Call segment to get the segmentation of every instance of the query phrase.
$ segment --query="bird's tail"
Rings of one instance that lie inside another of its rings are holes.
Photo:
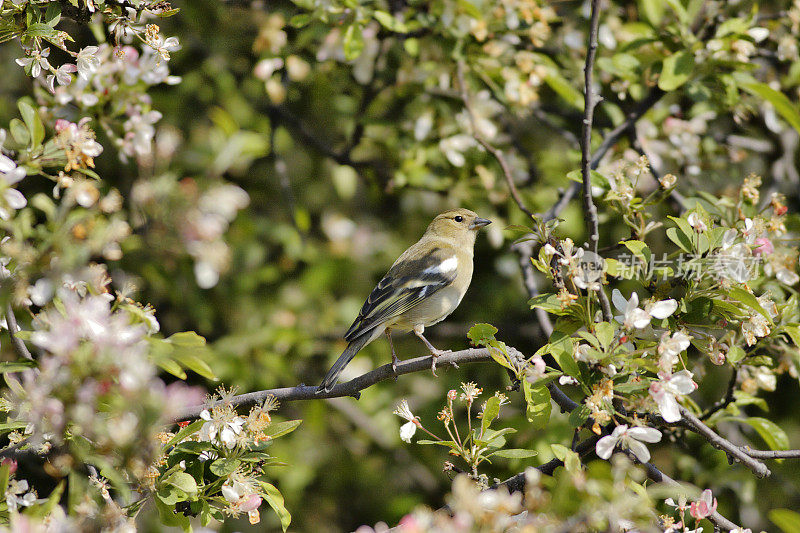
[[[317,393],[328,392],[332,389],[341,373],[353,358],[371,339],[374,332],[370,331],[363,334],[350,342],[344,351],[332,366],[317,389]]]

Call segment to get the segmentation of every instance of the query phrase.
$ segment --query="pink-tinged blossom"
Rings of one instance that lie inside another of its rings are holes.
[[[530,383],[536,382],[544,376],[546,369],[546,365],[541,356],[533,356],[529,364],[525,369],[526,380]]]
[[[710,489],[706,489],[702,493],[700,497],[697,501],[691,503],[690,512],[691,516],[697,520],[703,519],[715,513],[718,503],[716,498],[714,498]]]
[[[75,73],[78,69],[74,64],[67,63],[62,65],[55,70],[55,74],[48,75],[46,79],[46,84],[51,93],[55,93],[55,85],[56,81],[60,86],[66,86],[71,84],[72,80],[71,74]]]
[[[56,136],[56,144],[64,150],[67,161],[65,171],[94,166],[94,158],[102,153],[103,147],[96,141],[94,131],[89,127],[90,117],[84,117],[77,124],[63,119],[58,119],[55,124]]]
[[[640,462],[644,463],[650,460],[650,452],[642,442],[655,443],[661,441],[661,432],[656,429],[647,427],[630,427],[627,425],[619,425],[613,430],[612,434],[604,437],[599,440],[596,445],[596,452],[599,457],[603,459],[609,459],[617,446],[623,449],[629,449]]]
[[[705,232],[708,228],[706,224],[698,213],[694,212],[688,216],[687,220],[689,224],[697,233],[701,233]]]
[[[665,373],[659,373],[660,379],[650,384],[649,391],[651,396],[655,401],[664,420],[671,423],[678,422],[681,418],[679,407],[676,396],[689,394],[697,389],[697,385],[692,379],[692,374],[687,370],[683,370],[672,375]]]
[[[771,240],[765,237],[760,237],[756,239],[754,243],[756,247],[753,251],[754,255],[768,255],[774,253],[774,246],[771,241]]]

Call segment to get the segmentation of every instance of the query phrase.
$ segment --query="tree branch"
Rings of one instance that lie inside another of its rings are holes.
[[[658,483],[663,483],[671,485],[679,485],[679,483],[659,470],[656,466],[651,463],[643,463],[649,478]],[[716,511],[707,518],[717,527],[728,531],[740,529],[740,526],[731,521]]]
[[[630,451],[624,451],[635,462],[645,467],[648,477],[655,482],[679,486],[678,482],[662,472],[653,463],[640,463]],[[511,492],[524,492],[526,480],[525,472],[521,472],[502,482],[492,486],[490,489],[495,489],[504,486]],[[593,435],[577,445],[575,450],[583,461],[595,452],[596,444],[601,437],[600,435]],[[728,531],[739,528],[739,526],[716,511],[707,518],[716,526]],[[563,466],[563,462],[554,457],[554,459],[535,468],[543,474],[552,475],[558,466]]]
[[[724,451],[732,458],[748,467],[757,477],[762,478],[769,476],[771,473],[765,464],[749,455],[740,448],[718,434],[709,427],[693,414],[684,407],[680,405],[680,411],[684,425],[701,435],[713,446]]]
[[[391,364],[386,364],[344,383],[337,384],[331,391],[317,393],[317,386],[302,385],[291,387],[256,391],[231,397],[227,402],[237,407],[253,405],[263,402],[268,396],[274,396],[278,401],[285,402],[303,400],[313,400],[352,396],[358,398],[362,390],[382,381],[392,379],[400,375],[423,371],[430,370],[432,355],[400,361],[397,365],[397,373],[393,371]],[[463,363],[480,362],[492,360],[487,348],[469,349],[444,354],[437,357],[436,363],[443,366],[450,364],[456,366]],[[188,408],[175,417],[173,421],[178,421],[197,418],[202,410],[210,408],[217,404],[201,405]]]
[[[599,0],[592,0],[591,9],[591,19],[587,54],[584,72],[585,84],[585,103],[581,144],[582,160],[583,196],[584,213],[589,233],[590,249],[594,254],[598,254],[599,232],[598,213],[592,197],[591,172],[591,137],[594,109],[600,99],[593,89],[593,71],[597,48],[597,38],[599,23]],[[611,321],[613,316],[608,298],[601,285],[597,291],[605,321]]]

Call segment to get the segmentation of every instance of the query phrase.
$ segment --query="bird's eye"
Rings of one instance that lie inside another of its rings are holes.
[[[457,216],[455,216],[454,219],[455,221],[460,223],[461,222],[463,221],[463,217],[459,215]]]

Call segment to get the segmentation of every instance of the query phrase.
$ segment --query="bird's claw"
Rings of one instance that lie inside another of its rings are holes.
[[[431,370],[434,377],[438,377],[436,373],[436,366],[437,358],[441,356],[452,352],[452,350],[440,350],[436,349],[431,351],[431,359],[432,357],[431,366]],[[457,368],[457,364],[453,364],[456,366]]]

